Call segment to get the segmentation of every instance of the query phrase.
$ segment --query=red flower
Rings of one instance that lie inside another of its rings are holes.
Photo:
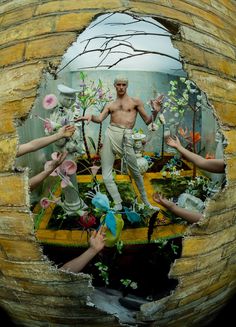
[[[81,216],[79,220],[80,220],[80,224],[85,228],[89,228],[96,224],[96,219],[93,215],[88,213],[89,212],[85,212],[83,216]]]

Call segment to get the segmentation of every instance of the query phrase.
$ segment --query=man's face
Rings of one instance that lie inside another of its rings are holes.
[[[122,95],[125,94],[128,86],[127,82],[123,81],[117,81],[114,85],[116,89],[116,91],[118,95]]]

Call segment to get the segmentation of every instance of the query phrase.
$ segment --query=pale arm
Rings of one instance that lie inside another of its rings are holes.
[[[152,113],[149,117],[146,112],[143,104],[141,100],[139,101],[138,108],[139,113],[146,124],[147,125],[148,125],[153,122],[156,118],[158,113],[161,111],[162,107],[161,108],[162,102],[164,95],[162,95],[160,96],[154,100],[151,100],[150,103],[152,107]]]
[[[104,121],[106,119],[110,112],[109,111],[109,106],[105,106],[102,112],[98,115],[87,115],[79,117],[75,120],[75,122],[82,121],[87,121],[87,123],[88,125],[91,121],[95,123],[100,123]]]
[[[225,171],[225,164],[223,159],[206,159],[197,154],[194,153],[190,151],[183,147],[179,140],[177,136],[175,136],[175,139],[171,137],[166,138],[166,143],[170,146],[176,148],[185,158],[187,160],[191,162],[199,168],[213,173],[224,173]]]
[[[34,176],[29,180],[29,186],[31,191],[33,190],[46,178],[64,161],[67,155],[67,152],[63,153],[60,153],[57,158],[57,159],[51,161],[50,163],[45,170]]]
[[[102,226],[97,232],[93,231],[92,235],[89,241],[90,246],[89,247],[86,251],[79,256],[64,264],[60,269],[70,271],[76,273],[81,271],[88,263],[90,261],[104,248],[105,244],[105,236],[104,229]]]
[[[60,128],[56,134],[51,135],[36,139],[24,144],[19,145],[19,148],[16,156],[19,157],[27,153],[36,151],[40,149],[65,137],[70,137],[74,134],[75,130],[74,126],[67,125]]]
[[[160,194],[156,193],[154,194],[153,195],[153,200],[167,209],[177,216],[182,218],[190,223],[195,223],[199,221],[203,216],[200,212],[191,211],[184,208],[179,207],[179,206],[163,197]]]

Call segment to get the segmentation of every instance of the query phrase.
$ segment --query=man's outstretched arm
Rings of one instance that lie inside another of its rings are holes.
[[[159,97],[154,100],[151,100],[150,103],[152,107],[152,114],[149,116],[146,112],[143,104],[140,99],[140,102],[138,106],[138,109],[139,113],[146,124],[147,125],[148,125],[153,122],[154,122],[156,118],[158,113],[162,110],[162,102],[164,95],[160,95]]]
[[[100,123],[104,120],[106,119],[109,114],[109,107],[107,106],[105,106],[102,112],[98,115],[87,115],[79,117],[75,120],[75,122],[82,121],[87,121],[87,123],[88,125],[91,121],[95,123]]]

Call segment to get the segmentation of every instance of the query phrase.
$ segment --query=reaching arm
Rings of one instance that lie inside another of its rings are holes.
[[[109,105],[105,106],[102,112],[98,115],[88,115],[82,116],[76,119],[75,122],[82,121],[87,121],[87,123],[88,125],[91,121],[95,123],[100,123],[104,120],[106,119],[110,112],[109,111],[109,106],[107,106]]]
[[[46,178],[64,161],[67,155],[67,152],[63,153],[60,153],[57,158],[57,159],[51,161],[45,170],[34,176],[29,180],[29,186],[31,191],[33,190]]]
[[[92,235],[89,241],[90,246],[89,247],[86,251],[79,256],[64,264],[60,269],[70,271],[76,273],[81,271],[88,263],[90,261],[104,248],[105,244],[105,236],[104,229],[102,226],[97,232],[93,231]]]
[[[74,134],[75,130],[74,126],[67,125],[60,128],[56,134],[51,135],[36,139],[24,144],[19,145],[19,148],[17,153],[17,157],[19,157],[27,153],[36,151],[62,138],[66,137],[70,137]]]
[[[156,193],[154,194],[153,195],[153,200],[167,209],[173,213],[177,216],[182,218],[189,222],[190,223],[195,223],[199,221],[203,216],[201,213],[193,211],[188,210],[184,208],[182,208],[178,206],[174,203],[161,196],[160,194]]]
[[[175,139],[169,136],[166,140],[166,143],[170,146],[176,148],[186,159],[187,160],[191,162],[199,168],[213,173],[224,173],[225,171],[225,164],[223,159],[206,159],[197,154],[194,153],[184,148],[180,142],[180,141],[176,135]]]
[[[161,106],[164,95],[162,95],[160,96],[154,100],[151,100],[150,103],[152,107],[152,113],[149,117],[149,114],[148,116],[144,108],[144,106],[140,99],[140,101],[138,105],[138,109],[139,113],[146,124],[147,125],[148,125],[153,122],[154,122],[157,116],[157,115],[161,110],[162,109]]]

